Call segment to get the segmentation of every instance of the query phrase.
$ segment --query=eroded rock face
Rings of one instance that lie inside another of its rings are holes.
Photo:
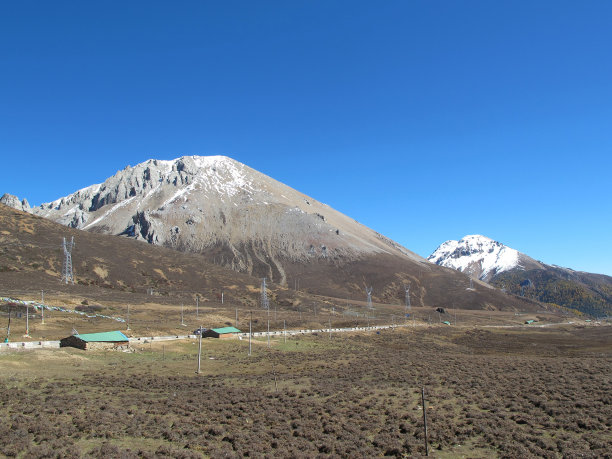
[[[30,205],[26,199],[21,200],[17,197],[11,194],[5,193],[0,199],[0,203],[4,204],[15,209],[22,211],[30,212]]]
[[[276,281],[285,282],[285,264],[323,259],[333,262],[353,261],[366,254],[393,254],[417,261],[423,259],[331,208],[230,158],[219,156],[208,157],[186,156],[170,161],[150,160],[118,172],[103,183],[85,188],[65,197],[32,209],[34,213],[75,228],[120,235],[189,252],[212,254],[216,262],[236,270],[269,277]]]

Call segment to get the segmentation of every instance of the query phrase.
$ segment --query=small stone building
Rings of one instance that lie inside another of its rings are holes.
[[[60,347],[73,347],[84,350],[109,349],[114,349],[121,346],[129,346],[129,338],[119,331],[108,332],[83,334],[77,334],[64,338],[60,340]]]
[[[222,327],[224,328],[208,329],[203,331],[202,337],[225,338],[229,338],[234,337],[236,333],[240,333],[241,331],[234,327]]]

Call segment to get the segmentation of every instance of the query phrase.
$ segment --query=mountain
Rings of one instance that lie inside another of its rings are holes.
[[[501,243],[481,235],[468,235],[458,241],[450,240],[443,243],[427,259],[435,264],[452,268],[484,281],[489,281],[497,275],[503,272],[515,269],[528,269],[543,268],[542,264],[523,254]]]
[[[68,196],[32,209],[33,213],[74,228],[109,234],[122,235],[187,252],[206,254],[218,263],[234,270],[268,278],[281,283],[288,283],[287,266],[321,259],[344,263],[357,260],[366,255],[384,254],[404,257],[419,263],[424,259],[329,207],[228,157],[218,156],[207,157],[187,156],[170,161],[150,160],[118,172],[103,183],[87,187]]]
[[[427,259],[433,263],[463,272],[474,278],[482,280],[509,293],[532,298],[538,301],[566,307],[596,316],[612,314],[612,277],[599,274],[580,272],[556,266],[547,265],[501,243],[480,235],[468,235],[458,241],[450,240],[443,243]]]
[[[198,255],[203,261],[259,278],[264,277],[286,289],[336,298],[366,300],[365,287],[373,287],[373,301],[394,304],[403,304],[408,284],[412,304],[416,306],[435,306],[480,309],[536,310],[542,307],[530,299],[517,299],[479,281],[472,289],[466,275],[431,263],[396,243],[326,205],[240,163],[224,156],[203,157],[187,156],[170,161],[152,160],[122,170],[102,183],[87,187],[63,198],[29,209],[31,213],[86,233],[104,234],[140,242],[142,246],[160,246],[180,252]],[[24,206],[18,199],[11,199],[12,204]],[[122,261],[113,259],[119,270]]]

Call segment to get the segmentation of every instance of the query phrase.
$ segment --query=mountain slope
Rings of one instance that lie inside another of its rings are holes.
[[[136,295],[143,301],[147,301],[147,290],[154,289],[156,302],[169,302],[175,304],[178,296],[192,303],[197,293],[202,298],[214,299],[221,288],[225,289],[226,300],[240,305],[257,306],[259,279],[208,263],[198,255],[178,252],[168,249],[113,236],[96,234],[66,227],[46,219],[10,208],[0,203],[0,296],[6,295],[37,294],[42,288],[46,292],[69,292],[75,295],[100,300],[128,301]],[[60,282],[64,257],[61,246],[63,237],[74,238],[75,245],[72,251],[75,285]]]
[[[229,158],[218,157],[184,157],[171,161],[150,160],[133,167],[127,167],[102,183],[87,187],[61,199],[29,210],[33,213],[88,233],[113,235],[144,242],[198,255],[203,261],[274,282],[302,292],[337,298],[365,300],[365,287],[372,287],[374,302],[402,304],[405,298],[405,286],[410,285],[411,303],[416,306],[435,306],[480,309],[541,310],[537,302],[508,295],[484,283],[476,283],[472,289],[466,275],[431,263],[343,214],[279,182]],[[24,205],[22,201],[13,198],[14,205]]]
[[[47,292],[67,292],[100,301],[121,301],[128,304],[136,294],[140,301],[146,301],[145,292],[152,287],[156,293],[155,301],[176,304],[177,298],[193,303],[197,293],[202,298],[215,298],[222,288],[226,295],[226,301],[245,307],[258,307],[258,300],[260,279],[208,263],[203,256],[143,243],[127,238],[78,230],[0,204],[0,293],[7,295],[38,294],[42,288]],[[365,304],[364,281],[374,288],[373,302],[402,305],[405,297],[405,285],[410,285],[411,305],[443,308],[530,311],[542,310],[542,305],[530,299],[508,295],[484,283],[476,282],[471,289],[469,279],[462,273],[426,262],[420,263],[407,263],[405,259],[379,254],[339,266],[321,259],[302,265],[299,291],[282,287],[277,284],[268,284],[274,303],[295,309],[299,304],[311,305],[323,295],[337,299],[336,304],[342,308],[349,297],[351,304]],[[60,282],[63,256],[60,244],[63,237],[74,237],[75,245],[72,257],[77,285],[66,285]]]
[[[526,296],[545,303],[550,303],[574,309],[596,316],[612,314],[612,277],[598,274],[577,272],[570,269],[547,265],[537,261],[501,243],[479,235],[469,235],[458,241],[446,241],[437,248],[428,260],[439,265],[452,268],[484,281],[509,293],[521,296]]]
[[[326,260],[337,262],[353,262],[367,255],[392,255],[420,262],[422,258],[329,207],[232,159],[220,156],[206,157],[191,156],[169,161],[150,160],[118,172],[103,183],[87,187],[68,196],[32,209],[33,213],[75,228],[96,232],[126,236],[183,251],[205,254],[218,263],[238,271],[269,278],[281,283],[288,283],[288,269],[292,264]]]

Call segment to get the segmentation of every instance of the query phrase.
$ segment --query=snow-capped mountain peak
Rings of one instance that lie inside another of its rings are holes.
[[[430,262],[455,269],[474,277],[486,281],[497,274],[516,268],[521,268],[522,254],[516,250],[482,235],[468,235],[458,241],[452,240],[444,242],[427,258]]]
[[[315,260],[352,262],[364,256],[387,255],[424,263],[420,257],[350,218],[311,198],[239,162],[224,156],[183,156],[172,160],[148,160],[134,166],[127,166],[102,183],[89,186],[67,196],[31,209],[32,213],[78,229],[125,236],[184,251],[204,254],[235,270],[259,274],[275,281],[286,282],[286,267]]]

